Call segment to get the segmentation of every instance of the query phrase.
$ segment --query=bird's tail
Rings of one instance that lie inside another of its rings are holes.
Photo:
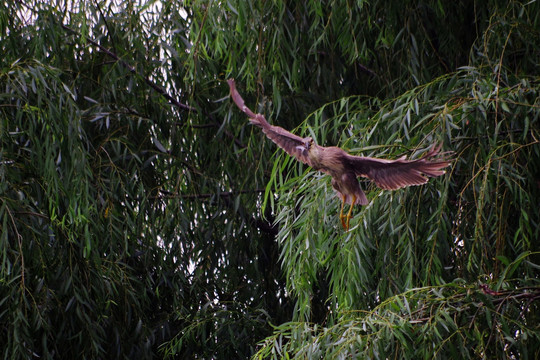
[[[355,194],[355,200],[353,204],[353,196],[349,194],[346,195],[337,190],[336,191],[338,197],[345,203],[351,205],[361,205],[363,206],[368,205],[369,202],[364,192],[359,188],[355,191],[354,196]]]

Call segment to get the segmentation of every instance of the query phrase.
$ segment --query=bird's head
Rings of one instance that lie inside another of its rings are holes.
[[[312,137],[307,137],[303,139],[303,144],[295,147],[300,150],[303,155],[307,156],[312,147],[314,143],[314,141]]]

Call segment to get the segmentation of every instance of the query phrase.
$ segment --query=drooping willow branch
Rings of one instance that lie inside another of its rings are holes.
[[[192,112],[198,112],[199,107],[195,106],[191,106],[183,103],[171,95],[165,90],[150,79],[138,73],[136,69],[120,57],[114,52],[87,36],[83,38],[90,44],[98,48],[102,52],[117,62],[131,73],[143,79],[144,82],[161,96],[178,108],[182,110],[186,110]],[[246,146],[228,130],[224,128],[223,132],[227,137],[234,141],[237,146],[244,149]],[[220,123],[214,119],[212,115],[205,112],[204,116],[210,120],[213,127],[221,127]],[[82,36],[75,30],[64,24],[60,24],[63,29],[79,36]],[[184,125],[181,121],[178,125],[182,126]]]

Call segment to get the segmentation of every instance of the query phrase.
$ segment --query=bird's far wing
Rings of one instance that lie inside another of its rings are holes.
[[[230,79],[227,81],[230,89],[230,95],[234,102],[237,106],[241,110],[248,115],[250,119],[255,118],[256,114],[255,114],[246,106],[245,106],[243,98],[241,97],[236,88],[234,79]]]
[[[273,126],[268,123],[263,115],[253,113],[244,103],[244,101],[236,89],[234,80],[230,79],[228,82],[230,89],[230,95],[236,105],[249,117],[250,123],[261,128],[268,138],[289,154],[307,165],[311,166],[308,156],[306,151],[302,150],[305,146],[305,139],[293,134],[279,126]]]
[[[428,177],[435,177],[445,174],[444,169],[452,162],[443,158],[434,158],[439,154],[440,146],[436,147],[434,146],[426,155],[419,159],[413,160],[405,160],[404,157],[396,160],[390,160],[347,155],[347,159],[350,166],[354,168],[356,175],[366,177],[375,182],[378,187],[388,190],[392,190],[413,185],[420,185],[424,184],[428,181]]]

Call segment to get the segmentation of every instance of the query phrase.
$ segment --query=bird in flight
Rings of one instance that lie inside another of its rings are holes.
[[[230,89],[230,96],[239,109],[245,113],[249,118],[250,123],[261,128],[264,134],[277,145],[293,157],[316,170],[324,172],[332,177],[331,183],[341,201],[340,218],[343,228],[348,232],[351,215],[354,205],[368,205],[368,199],[360,187],[357,177],[364,177],[370,179],[379,187],[386,190],[393,190],[409,186],[426,184],[429,177],[435,177],[445,174],[444,168],[451,164],[449,160],[435,157],[439,154],[440,146],[434,146],[423,157],[413,160],[406,160],[405,156],[395,160],[356,156],[350,154],[338,147],[324,147],[316,144],[312,137],[302,138],[278,126],[270,125],[262,114],[255,114],[247,107],[237,90],[234,80],[230,78],[228,82]],[[350,205],[348,213],[344,215],[344,207],[346,203]]]

